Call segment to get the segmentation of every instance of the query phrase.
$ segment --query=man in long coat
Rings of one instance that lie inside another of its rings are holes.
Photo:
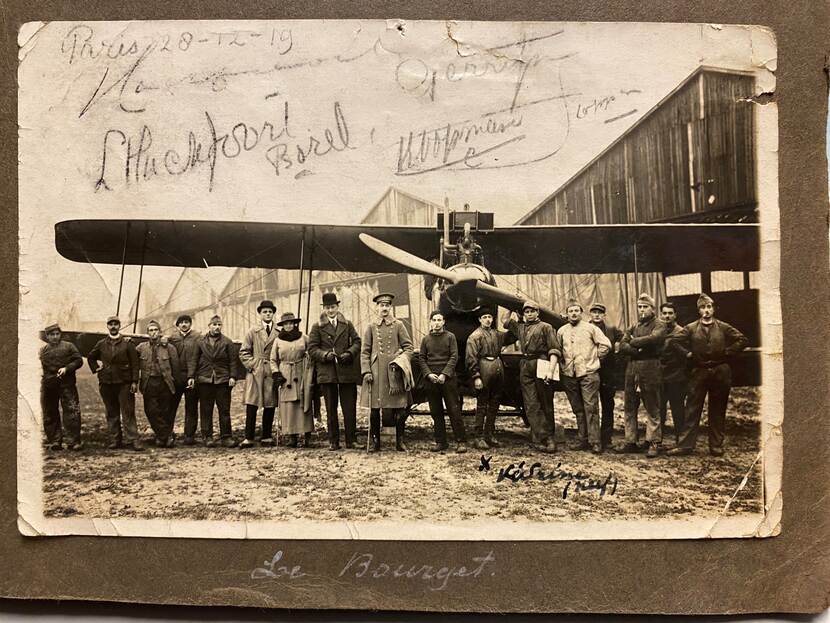
[[[637,300],[638,323],[625,332],[619,352],[630,357],[626,370],[625,391],[625,444],[619,451],[623,453],[639,452],[638,439],[638,413],[640,402],[644,404],[647,413],[646,424],[647,458],[654,458],[658,456],[662,439],[662,431],[659,412],[659,404],[662,387],[662,379],[659,358],[665,340],[666,328],[664,324],[655,314],[655,300],[647,294],[642,293]]]
[[[701,294],[697,302],[700,319],[685,326],[680,338],[672,338],[693,364],[688,389],[684,426],[677,447],[668,452],[673,455],[691,455],[695,449],[704,402],[708,393],[708,430],[710,455],[723,456],[726,411],[731,385],[731,375],[730,360],[748,346],[748,339],[736,328],[714,317],[714,302],[707,294]]]
[[[136,349],[139,357],[139,366],[140,370],[139,387],[143,397],[145,415],[154,432],[156,445],[160,447],[173,447],[174,443],[172,414],[170,406],[175,393],[175,378],[180,376],[178,353],[174,345],[166,341],[162,342],[160,324],[152,319],[147,326],[149,340],[138,345]]]
[[[315,366],[316,381],[321,390],[326,407],[328,432],[330,449],[335,450],[340,449],[340,430],[337,412],[339,401],[343,414],[345,433],[345,444],[347,449],[353,448],[356,442],[356,426],[357,384],[360,380],[360,362],[361,340],[356,331],[354,326],[339,310],[340,302],[335,293],[324,293],[322,299],[323,312],[319,321],[313,325],[309,335],[308,352]]]
[[[171,429],[174,424],[179,405],[183,397],[185,402],[184,433],[182,444],[189,446],[195,444],[195,436],[198,425],[198,398],[196,390],[187,388],[187,363],[201,334],[192,329],[192,317],[187,314],[181,314],[176,321],[176,331],[167,339],[176,349],[179,362],[179,375],[174,378],[175,384],[175,392],[170,405],[170,413]]]
[[[363,382],[361,404],[370,408],[370,423],[371,451],[380,451],[381,409],[384,413],[384,419],[390,422],[394,422],[398,449],[402,449],[405,421],[405,410],[408,405],[410,393],[402,389],[403,383],[392,383],[390,379],[390,364],[402,353],[411,360],[414,351],[412,341],[406,328],[402,322],[391,315],[393,294],[381,293],[373,298],[379,318],[368,325],[363,337],[361,351],[361,372],[363,376]]]
[[[269,359],[277,331],[273,325],[273,317],[276,312],[276,306],[269,300],[263,300],[256,309],[261,322],[249,330],[245,336],[239,354],[239,358],[246,371],[245,397],[246,411],[245,439],[240,444],[241,449],[254,446],[257,413],[259,409],[263,408],[261,446],[274,446],[273,425],[276,401]]]

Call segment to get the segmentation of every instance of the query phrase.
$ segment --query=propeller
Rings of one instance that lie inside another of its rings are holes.
[[[461,286],[464,290],[472,287],[479,296],[513,310],[520,310],[525,299],[516,295],[511,292],[485,282],[480,279],[477,271],[473,270],[466,272],[458,266],[453,270],[448,270],[362,232],[358,238],[371,249],[380,255],[390,260],[417,272],[434,276],[453,284],[453,290]],[[548,308],[540,305],[540,317],[557,328],[565,323],[565,318]]]
[[[421,273],[429,274],[455,284],[465,280],[461,274],[450,271],[412,254],[364,233],[359,233],[359,239],[371,249],[380,255],[390,260]]]

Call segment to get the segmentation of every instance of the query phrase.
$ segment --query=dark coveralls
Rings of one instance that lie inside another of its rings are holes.
[[[198,422],[198,397],[196,388],[187,389],[187,362],[201,334],[191,329],[185,336],[178,331],[169,338],[169,343],[173,344],[177,352],[179,363],[179,374],[174,377],[175,385],[175,391],[170,406],[171,413],[170,417],[171,427],[174,427],[176,415],[183,396],[185,404],[184,431],[184,438],[193,439],[196,433]]]
[[[168,343],[162,344],[160,339],[143,342],[137,348],[140,366],[140,375],[139,388],[143,396],[145,414],[158,443],[166,444],[173,434],[173,422],[171,406],[175,391],[174,379],[180,375],[178,355],[175,346]]]
[[[601,412],[600,437],[603,446],[610,446],[613,434],[614,413],[616,388],[616,371],[621,359],[614,351],[614,344],[619,343],[623,337],[623,332],[615,326],[602,322],[594,323],[604,333],[611,343],[612,347],[610,351],[602,361],[599,373],[600,377],[600,391],[599,389]]]
[[[88,361],[91,371],[98,374],[100,393],[105,406],[108,431],[111,443],[119,445],[122,443],[122,424],[123,426],[123,441],[129,444],[138,442],[138,433],[135,412],[135,396],[130,390],[131,383],[139,383],[139,362],[135,344],[121,336],[116,339],[105,337],[96,344],[88,355]]]
[[[665,324],[655,316],[642,320],[626,331],[620,346],[620,353],[630,357],[626,370],[625,387],[625,442],[637,444],[638,438],[638,424],[637,415],[641,400],[647,412],[646,427],[646,441],[650,443],[662,443],[662,428],[660,424],[660,399],[662,384],[659,356],[664,343],[666,332]]]
[[[711,325],[705,325],[699,320],[685,326],[681,336],[675,339],[677,348],[684,353],[691,353],[692,366],[687,395],[684,426],[677,446],[681,448],[694,449],[699,431],[700,420],[707,393],[709,398],[708,419],[709,449],[721,449],[724,443],[726,409],[731,388],[731,369],[729,363],[730,357],[738,354],[747,346],[748,340],[741,332],[727,323],[714,319]]]
[[[83,360],[77,348],[71,342],[61,341],[57,345],[47,344],[40,349],[39,356],[42,365],[41,402],[44,430],[47,440],[51,444],[61,444],[63,439],[63,428],[66,432],[67,442],[71,445],[81,442],[81,419],[79,397],[77,392],[75,371],[82,366]],[[62,368],[67,368],[63,377],[57,377],[57,371]],[[58,407],[62,410],[63,421]]]
[[[478,391],[476,399],[476,410],[474,434],[478,438],[487,441],[492,440],[495,426],[495,421],[499,408],[499,402],[504,384],[504,366],[500,356],[503,347],[514,343],[517,338],[512,334],[492,328],[479,327],[472,332],[467,341],[465,357],[468,372],[473,380],[480,378],[483,384],[482,389]]]
[[[663,384],[660,405],[660,415],[661,427],[665,426],[669,405],[671,408],[672,420],[676,438],[679,439],[684,423],[685,401],[688,383],[688,361],[684,351],[678,350],[676,339],[682,336],[683,328],[676,324],[668,331],[666,341],[660,355],[660,361]]]
[[[242,374],[238,355],[234,351],[234,343],[224,335],[214,338],[206,334],[198,339],[188,362],[188,378],[194,378],[198,388],[201,434],[206,441],[213,439],[213,410],[215,405],[219,416],[220,438],[225,439],[233,437],[230,412],[231,394],[230,379],[238,379]]]
[[[447,441],[444,405],[448,414],[456,443],[461,444],[466,443],[466,434],[460,407],[460,398],[455,370],[458,359],[458,349],[455,335],[443,329],[440,333],[431,332],[422,338],[419,361],[430,410],[434,425],[434,438],[437,445],[447,447]],[[426,377],[431,374],[443,374],[446,378],[444,383],[432,382]]]
[[[354,325],[338,312],[335,325],[322,313],[319,322],[314,324],[309,335],[308,352],[315,365],[316,381],[326,405],[328,434],[330,443],[338,446],[340,439],[340,428],[337,412],[339,403],[343,413],[344,428],[346,444],[350,446],[356,444],[357,383],[361,380],[360,363],[361,340],[356,331]],[[334,353],[334,358],[329,357],[329,353]]]
[[[531,428],[531,439],[534,443],[543,444],[549,439],[553,442],[555,425],[553,407],[553,391],[550,385],[537,377],[537,363],[539,359],[548,360],[552,354],[561,358],[561,347],[555,331],[550,324],[537,320],[532,323],[518,322],[512,319],[506,323],[505,328],[519,343],[523,356],[520,362],[519,380],[521,387],[525,413]]]

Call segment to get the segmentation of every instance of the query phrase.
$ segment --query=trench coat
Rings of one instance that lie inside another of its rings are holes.
[[[361,392],[361,405],[370,408],[407,408],[410,397],[409,392],[390,394],[389,365],[399,355],[403,352],[411,359],[414,351],[412,342],[405,326],[400,320],[392,318],[373,322],[366,329],[363,337],[361,353],[361,373],[365,376],[368,372],[373,375],[373,384],[364,383]]]
[[[244,403],[261,407],[275,407],[276,403],[269,359],[278,331],[278,327],[272,323],[271,335],[267,334],[264,326],[255,327],[249,330],[244,339],[239,354],[239,358],[246,371],[246,380],[244,398]]]
[[[311,372],[313,368],[307,355],[308,337],[302,334],[299,339],[288,341],[280,339],[275,340],[269,356],[271,368],[279,371],[286,380],[279,388],[279,412],[282,434],[295,434],[313,431],[313,419],[311,407]]]

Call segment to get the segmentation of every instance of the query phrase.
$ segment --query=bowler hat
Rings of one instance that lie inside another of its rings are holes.
[[[301,320],[301,318],[297,317],[296,318],[292,312],[287,312],[282,314],[280,321],[276,323],[278,327],[281,326],[288,322],[292,322],[299,323]]]
[[[374,296],[372,300],[376,303],[385,302],[391,303],[395,297],[395,295],[390,293],[379,293],[378,295]]]
[[[596,302],[591,305],[589,312],[598,311],[602,313],[606,313],[606,306],[600,303]]]
[[[264,308],[270,308],[275,314],[277,310],[275,305],[272,301],[268,300],[264,300],[257,306],[257,313],[261,312]]]
[[[331,305],[335,305],[340,303],[335,292],[330,292],[328,293],[324,293],[322,297],[322,306]]]

